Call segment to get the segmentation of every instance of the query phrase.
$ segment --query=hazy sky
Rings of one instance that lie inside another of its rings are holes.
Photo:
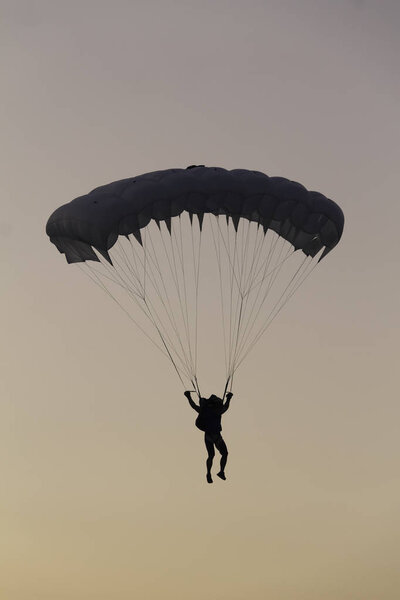
[[[400,289],[398,168],[400,155],[399,81],[400,5],[396,0],[143,0],[85,1],[1,0],[1,166],[0,261],[2,278],[0,367],[2,464],[0,586],[4,600],[130,600],[134,598],[184,600],[397,600],[400,592],[400,524],[398,350]],[[170,366],[133,328],[124,315],[50,244],[43,230],[49,214],[58,206],[103,183],[148,171],[191,164],[254,169],[296,180],[335,199],[345,211],[346,225],[342,242],[320,266],[281,315],[237,375],[231,411],[225,416],[224,435],[229,447],[228,481],[206,485],[202,436],[193,426],[194,417]]]

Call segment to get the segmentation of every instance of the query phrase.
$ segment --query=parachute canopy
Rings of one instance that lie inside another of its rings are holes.
[[[344,216],[339,206],[318,192],[309,191],[300,184],[281,177],[269,177],[261,172],[238,169],[230,171],[220,168],[194,166],[187,169],[171,169],[153,172],[103,185],[57,209],[48,220],[46,231],[51,240],[66,257],[68,262],[79,262],[98,259],[92,247],[107,257],[107,252],[115,243],[120,235],[133,234],[140,242],[142,229],[152,220],[156,222],[164,221],[169,228],[171,219],[185,211],[191,216],[196,215],[201,219],[207,213],[231,217],[235,226],[241,218],[258,223],[266,230],[270,228],[308,256],[314,256],[325,246],[324,256],[339,242],[343,230]]]
[[[90,277],[121,304],[119,293],[123,288],[134,309],[122,307],[134,321],[139,307],[156,333],[156,340],[149,336],[172,362],[180,378],[197,386],[197,357],[199,308],[201,304],[200,266],[202,240],[206,228],[207,247],[214,246],[214,260],[219,276],[219,282],[210,273],[211,258],[205,259],[205,273],[207,292],[221,298],[221,320],[227,380],[231,380],[236,369],[271,322],[307,275],[307,270],[314,258],[319,261],[338,244],[343,231],[344,217],[338,205],[318,192],[308,190],[300,184],[281,177],[270,177],[260,172],[241,169],[229,170],[214,167],[192,166],[185,169],[171,169],[153,172],[103,185],[57,209],[48,220],[46,230],[51,241],[70,263],[83,263]],[[304,258],[289,270],[287,264],[293,254]],[[102,264],[96,269],[92,261]]]

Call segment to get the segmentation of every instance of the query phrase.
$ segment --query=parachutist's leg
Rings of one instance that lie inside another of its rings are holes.
[[[227,461],[228,454],[228,450],[224,440],[223,439],[221,435],[220,435],[218,439],[216,440],[215,445],[220,453],[221,454],[220,467],[220,472],[216,475],[219,477],[224,480],[226,479],[225,474],[225,468]]]
[[[213,462],[213,459],[215,455],[214,444],[212,438],[205,433],[205,444],[207,449],[208,455],[207,462],[206,460],[207,472],[207,479],[208,483],[213,483],[213,481],[211,475],[211,470]]]

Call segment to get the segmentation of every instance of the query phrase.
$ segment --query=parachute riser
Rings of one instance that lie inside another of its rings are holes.
[[[226,393],[227,393],[229,384],[231,380],[231,376],[230,375],[227,379],[224,390],[222,397],[222,400],[224,400]]]
[[[192,383],[199,398],[201,398],[201,394],[200,389],[198,383],[197,377],[195,376],[194,375],[194,379],[191,380],[191,384]]]

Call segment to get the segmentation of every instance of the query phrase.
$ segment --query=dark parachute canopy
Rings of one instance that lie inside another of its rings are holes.
[[[186,211],[190,216],[197,215],[200,220],[207,213],[232,217],[234,225],[242,218],[259,223],[265,230],[271,229],[309,256],[314,256],[325,246],[324,256],[339,242],[343,230],[344,216],[339,206],[318,192],[309,191],[300,184],[281,177],[269,177],[261,172],[238,169],[229,171],[222,168],[193,167],[185,169],[171,169],[153,172],[103,185],[57,209],[48,220],[46,231],[51,240],[66,257],[68,262],[79,262],[87,260],[98,260],[92,247],[107,256],[107,251],[116,243],[118,236],[132,234],[141,239],[140,230],[152,220],[158,222],[164,221],[168,227],[171,219]]]
[[[123,289],[131,302],[138,307],[152,326],[158,340],[151,339],[172,362],[184,385],[189,381],[198,389],[197,372],[197,354],[199,319],[200,262],[207,247],[214,246],[219,281],[212,293],[221,294],[222,322],[227,383],[231,382],[234,372],[276,315],[308,274],[307,268],[314,265],[330,252],[341,239],[345,218],[338,205],[318,192],[308,190],[300,184],[281,177],[270,177],[261,172],[238,169],[229,171],[223,168],[192,166],[185,169],[171,169],[153,172],[103,185],[57,209],[48,220],[46,231],[51,241],[66,258],[68,263],[84,263],[90,277],[122,305],[121,297],[117,294]],[[286,281],[275,296],[272,292],[280,282],[281,271],[286,272],[288,259],[298,250],[303,257],[300,266],[286,274]],[[121,306],[148,336],[143,326],[136,321],[136,312]],[[214,278],[206,273],[208,287]],[[93,262],[101,264],[101,270],[94,267]],[[266,308],[271,295],[272,305]]]

